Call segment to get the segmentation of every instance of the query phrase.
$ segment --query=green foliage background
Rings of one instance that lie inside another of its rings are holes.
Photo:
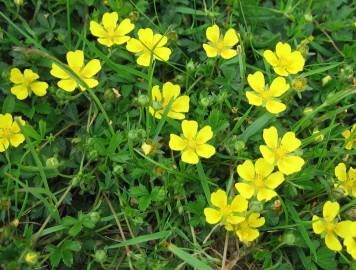
[[[24,129],[27,142],[0,155],[0,263],[4,269],[31,269],[37,267],[48,269],[194,269],[219,269],[225,241],[225,231],[220,227],[204,242],[213,228],[204,221],[203,209],[208,205],[200,184],[201,178],[207,179],[211,192],[219,187],[229,190],[237,180],[236,166],[245,160],[258,158],[263,129],[273,124],[281,131],[293,130],[302,141],[303,157],[307,162],[301,172],[288,177],[278,192],[282,203],[280,211],[270,202],[264,208],[265,224],[258,242],[248,247],[237,243],[236,237],[231,234],[227,254],[227,269],[273,269],[277,270],[300,269],[355,269],[355,264],[346,253],[335,254],[327,249],[322,239],[312,233],[310,220],[313,214],[318,214],[327,199],[337,200],[342,204],[342,217],[355,220],[355,199],[343,197],[333,189],[334,167],[342,161],[355,168],[354,150],[346,151],[341,132],[355,124],[356,97],[354,69],[356,57],[355,29],[355,2],[343,0],[212,1],[164,0],[109,0],[106,5],[96,0],[24,1],[24,6],[16,6],[13,0],[1,0],[0,5],[0,106],[2,113],[22,115],[29,125]],[[303,74],[311,89],[300,93],[291,90],[284,101],[289,108],[277,118],[262,109],[248,105],[245,95],[247,74],[266,68],[269,82],[274,75],[261,55],[264,49],[273,49],[277,41],[285,41],[295,47],[311,35],[315,38],[308,44],[308,56]],[[145,101],[151,85],[167,81],[177,82],[191,99],[190,110],[186,117],[198,121],[199,125],[211,124],[215,136],[210,143],[216,147],[218,153],[197,167],[181,163],[177,155],[168,148],[169,133],[180,133],[180,122],[170,119],[160,122],[148,114]],[[157,62],[154,71],[137,66],[134,56],[125,50],[125,46],[116,46],[109,50],[97,43],[87,30],[90,20],[99,20],[106,11],[118,11],[120,18],[128,17],[135,21],[136,28],[149,27],[167,35],[173,53],[168,64]],[[96,58],[103,62],[98,86],[90,91],[69,94],[57,88],[56,80],[48,73],[54,57],[65,63],[65,52],[76,49],[84,50],[86,60]],[[214,22],[224,29],[232,27],[240,33],[242,50],[239,56],[226,61],[207,58],[201,44],[206,41],[205,29]],[[17,100],[10,93],[9,71],[12,67],[31,68],[50,84],[49,93],[43,98],[34,96],[24,101]],[[157,143],[153,154],[145,156],[140,148],[147,139]],[[26,264],[24,258],[28,251],[37,251],[38,259],[36,266]],[[318,129],[325,139],[318,143],[313,129]],[[324,86],[321,81],[328,74],[333,79]],[[109,128],[103,109],[110,120]],[[303,112],[306,107],[312,108],[308,113]]]

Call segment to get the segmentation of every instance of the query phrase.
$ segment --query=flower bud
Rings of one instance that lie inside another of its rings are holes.
[[[137,99],[138,104],[143,107],[145,107],[149,104],[150,100],[148,96],[146,95],[139,95]]]
[[[105,250],[97,250],[95,253],[95,261],[100,262],[98,263],[102,263],[105,262],[107,258],[107,254]]]
[[[211,98],[207,97],[203,97],[202,99],[201,97],[200,104],[204,107],[209,107],[207,106],[211,105]]]
[[[263,209],[263,202],[257,201],[251,201],[250,204],[250,210],[253,212],[258,212],[258,213],[262,211]]]
[[[301,77],[299,78],[295,78],[292,82],[292,88],[297,91],[300,92],[304,91],[306,89],[307,85],[307,79]]]
[[[245,143],[246,142],[242,141],[239,140],[234,143],[234,148],[236,152],[240,152],[244,150],[245,148]]]
[[[14,0],[15,5],[18,7],[22,6],[24,3],[24,1],[22,0]]]
[[[289,231],[285,233],[284,232],[282,240],[285,244],[290,246],[295,244],[296,240],[296,237],[294,233],[290,231]]]
[[[123,175],[121,174],[124,172],[124,168],[120,165],[115,165],[113,168],[113,173],[117,176]]]
[[[111,102],[109,101],[114,101],[116,97],[115,94],[112,89],[106,89],[104,92],[103,97],[104,101]]]
[[[146,156],[150,154],[154,149],[154,145],[152,144],[151,144],[144,142],[141,147],[142,150]]]
[[[95,211],[89,213],[90,220],[94,223],[95,223],[99,222],[101,217],[100,216],[99,212]]]
[[[59,162],[57,158],[55,157],[50,157],[52,158],[48,158],[46,161],[46,167],[50,169],[57,169],[59,166]]]
[[[329,83],[332,79],[333,78],[329,75],[328,75],[322,78],[322,86],[324,86]]]
[[[37,263],[38,259],[38,254],[36,252],[32,251],[28,252],[27,252],[25,256],[25,262],[30,265],[33,265]]]
[[[194,71],[196,67],[193,61],[191,59],[186,65],[186,69],[189,73],[189,71]]]

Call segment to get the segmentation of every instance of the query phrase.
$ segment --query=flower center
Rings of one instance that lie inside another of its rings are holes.
[[[224,45],[223,39],[220,38],[217,42],[210,44],[218,51],[219,55],[224,48],[225,48],[225,43]]]
[[[257,173],[255,179],[254,183],[255,187],[259,189],[265,187],[264,178],[262,175],[258,174]]]
[[[283,157],[284,157],[287,152],[282,146],[277,147],[274,151],[276,161],[277,160],[278,160]]]
[[[330,222],[326,222],[325,226],[325,230],[330,233],[331,232],[333,232],[335,228],[335,224]]]
[[[8,127],[0,129],[0,138],[10,138],[12,134],[11,129],[10,127]]]
[[[197,144],[195,140],[187,140],[187,147],[194,151],[195,151],[195,150],[197,146]]]

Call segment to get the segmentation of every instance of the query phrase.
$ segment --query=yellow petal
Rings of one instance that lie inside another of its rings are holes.
[[[288,90],[290,86],[289,85],[283,77],[276,77],[272,82],[269,88],[269,92],[272,97],[278,97],[282,95]]]
[[[223,40],[225,46],[231,47],[238,43],[239,40],[235,30],[231,28],[225,33]]]
[[[248,206],[248,201],[241,195],[236,195],[233,199],[230,206],[232,211],[235,212],[243,212],[247,210]]]
[[[335,168],[335,175],[338,179],[338,180],[342,181],[346,181],[347,179],[346,169],[346,165],[343,163],[339,163]]]
[[[349,236],[352,235],[352,230],[354,225],[352,221],[348,220],[344,221],[342,221],[336,224],[335,229],[335,233],[339,236],[343,238],[351,237]]]
[[[281,76],[288,76],[289,74],[287,70],[286,69],[286,68],[278,66],[274,66],[276,67],[273,67],[275,73]]]
[[[112,30],[116,28],[118,19],[118,15],[117,12],[113,12],[109,13],[109,12],[104,13],[104,14],[102,18],[102,23],[105,29],[108,30]]]
[[[239,193],[240,194],[244,197],[244,198],[249,199],[255,194],[255,189],[253,185],[252,184],[244,183],[237,183],[236,182],[235,187]]]
[[[356,167],[355,169],[351,167],[350,167],[348,175],[350,180],[353,181],[355,181],[356,179]]]
[[[294,151],[300,147],[301,143],[302,142],[298,139],[296,137],[294,132],[289,132],[285,133],[281,141],[281,144],[285,150],[287,150],[289,153]]]
[[[196,121],[192,120],[183,120],[181,125],[183,133],[183,134],[186,138],[190,140],[195,139],[196,134],[197,136],[198,124]]]
[[[186,163],[191,164],[197,164],[199,162],[199,158],[197,154],[193,151],[188,149],[182,152],[181,160]]]
[[[276,172],[271,174],[270,174],[266,180],[265,183],[268,188],[273,189],[277,188],[284,180],[285,179],[283,174],[280,172]]]
[[[203,47],[208,57],[213,58],[211,57],[216,57],[218,53],[218,50],[210,45],[208,44],[203,44]]]
[[[241,231],[243,232],[243,237],[239,240],[244,241],[250,242],[253,241],[258,238],[259,234],[259,231],[257,229],[247,228],[246,227],[245,231]]]
[[[345,239],[344,244],[347,248],[347,252],[352,256],[355,261],[356,259],[356,239],[351,237],[349,237]]]
[[[12,68],[10,72],[10,81],[16,84],[20,84],[24,82],[24,78],[22,73],[21,72],[18,68]]]
[[[81,74],[85,77],[88,78],[90,78],[96,74],[101,70],[101,65],[99,60],[97,59],[93,59],[88,62],[83,69]]]
[[[70,77],[64,70],[60,68],[57,64],[53,63],[52,66],[52,68],[50,72],[51,75],[57,78],[64,79],[66,79]]]
[[[292,74],[295,74],[303,70],[305,62],[305,61],[302,55],[299,51],[294,51],[289,57],[289,64],[287,67],[287,71]]]
[[[121,35],[125,35],[129,33],[133,30],[135,26],[131,21],[131,20],[127,18],[123,20],[122,20],[117,29],[117,32]]]
[[[341,251],[342,247],[339,241],[336,236],[332,233],[327,233],[325,237],[325,242],[327,247],[332,250],[335,251]]]
[[[220,54],[223,59],[230,59],[235,56],[237,55],[237,51],[233,49],[223,49]]]
[[[267,100],[266,107],[267,111],[271,112],[269,113],[277,114],[285,110],[286,109],[286,105],[278,101],[274,100],[269,100],[268,102]]]
[[[180,96],[174,101],[171,107],[171,109],[175,112],[189,112],[189,103],[190,99],[189,96]]]
[[[175,112],[169,111],[167,115],[168,117],[174,119],[181,120],[185,119],[185,115],[182,113]]]
[[[137,63],[142,66],[149,66],[151,62],[151,54],[147,52],[144,52],[144,53],[140,55],[137,59]]]
[[[268,162],[272,164],[274,164],[275,160],[275,155],[270,149],[270,148],[265,145],[261,145],[259,148],[262,155],[264,159]]]
[[[277,130],[274,126],[270,126],[272,127],[263,130],[263,138],[267,146],[273,149],[274,149],[277,147],[278,141],[278,134]]]
[[[304,164],[305,163],[303,159],[297,156],[286,156],[284,157],[279,159],[277,162],[278,169],[283,173],[287,175],[289,175],[293,173],[299,172]]]
[[[220,32],[219,27],[215,24],[212,26],[207,28],[206,31],[206,36],[208,40],[214,43],[218,41],[220,37]]]
[[[325,231],[325,227],[324,227],[323,223],[319,217],[315,215],[313,215],[312,222],[312,226],[314,233],[319,234],[323,233]]]
[[[212,145],[206,144],[201,144],[196,147],[196,151],[198,155],[205,158],[209,158],[214,155],[216,151],[214,147]]]
[[[273,190],[265,188],[260,188],[257,193],[257,200],[260,201],[268,201],[272,199],[273,197],[277,196],[277,193]]]
[[[196,140],[198,144],[203,144],[210,140],[213,136],[213,132],[210,126],[208,125],[206,126],[205,126],[201,129],[199,131],[197,135]]]
[[[287,43],[278,42],[276,46],[276,53],[279,58],[288,58],[291,53],[291,48],[289,44]]]
[[[206,218],[207,223],[211,224],[215,224],[221,221],[222,216],[221,212],[216,210],[212,208],[205,208],[204,210],[204,214]]]
[[[247,80],[251,88],[256,91],[256,92],[261,93],[264,91],[265,87],[265,81],[263,73],[259,71],[258,71],[253,74],[249,74],[247,78]]]
[[[62,89],[68,92],[73,92],[77,86],[77,82],[75,80],[71,79],[66,79],[58,81],[57,85]]]
[[[258,174],[264,178],[271,174],[274,168],[274,164],[273,166],[272,164],[267,162],[264,158],[259,158],[255,163],[255,170],[256,174]]]
[[[8,150],[9,145],[9,141],[5,138],[0,138],[0,152],[4,152],[7,148]]]
[[[38,96],[42,96],[46,95],[47,91],[48,85],[46,82],[42,82],[38,81],[37,82],[33,82],[30,86],[33,93]]]
[[[92,35],[98,37],[106,37],[107,35],[107,33],[102,26],[98,23],[94,21],[90,21],[90,26],[89,28]]]
[[[246,94],[247,100],[248,98],[248,103],[252,105],[259,106],[261,106],[263,101],[262,97],[259,94],[252,91],[247,91]]]
[[[161,34],[154,34],[153,36],[153,40],[152,44],[154,45],[152,48],[154,47],[157,48],[163,47],[167,42],[168,40],[166,36],[162,36]]]
[[[264,57],[269,64],[273,66],[277,66],[279,62],[276,55],[270,50],[265,50],[263,54]]]
[[[113,42],[118,45],[124,44],[125,43],[130,40],[130,37],[128,36],[118,36],[113,38]]]
[[[17,99],[22,100],[26,99],[28,96],[28,91],[27,87],[23,84],[18,85],[14,86],[10,89],[10,90],[13,95],[15,95]]]
[[[181,137],[174,134],[170,134],[170,138],[169,145],[170,148],[175,151],[179,151],[183,150],[186,146],[186,143]]]
[[[13,119],[11,114],[7,113],[5,114],[0,114],[0,128],[7,128],[11,127],[12,123],[13,123]]]
[[[66,55],[67,60],[69,67],[73,68],[71,69],[76,69],[81,68],[84,64],[84,55],[83,51],[79,50],[75,50],[77,51],[69,51]]]
[[[151,46],[156,44],[152,44],[153,38],[153,33],[152,29],[148,28],[142,29],[142,28],[138,30],[138,34],[139,40],[145,44],[150,50],[151,48],[152,50],[153,46]]]
[[[260,213],[259,213],[254,212],[250,214],[248,218],[248,223],[250,227],[254,228],[258,228],[264,225],[265,223],[265,219],[264,217],[260,217]]]
[[[93,88],[97,86],[99,83],[96,79],[84,79],[84,81],[88,86],[89,88]],[[86,88],[82,89],[82,90],[86,90],[84,89]]]
[[[324,219],[330,222],[334,220],[337,215],[338,215],[340,207],[338,203],[336,202],[327,201],[324,205],[323,208],[323,215]]]
[[[157,59],[161,61],[168,61],[171,54],[171,50],[169,48],[165,47],[161,47],[159,48],[155,48],[154,50],[154,54]]]
[[[232,225],[236,225],[244,221],[245,219],[245,217],[244,216],[240,216],[235,214],[236,215],[229,215],[226,220],[226,223]],[[227,226],[228,228],[230,227],[228,226]]]
[[[245,180],[249,181],[253,181],[255,177],[255,169],[253,164],[251,160],[247,160],[242,164],[237,166],[237,172],[239,176]]]
[[[167,104],[172,100],[170,99],[175,99],[179,96],[180,92],[180,86],[176,84],[172,84],[171,82],[167,82],[163,84],[162,91],[163,98]]]
[[[222,209],[226,207],[227,205],[227,195],[225,191],[221,189],[218,189],[218,190],[212,193],[210,198],[212,205],[220,209]]]
[[[152,87],[151,94],[153,102],[154,101],[158,101],[159,103],[162,99],[162,97],[160,89],[158,85],[156,85]]]
[[[24,72],[24,79],[28,82],[32,82],[38,79],[39,77],[39,75],[31,70],[29,69],[25,69]]]
[[[17,147],[26,140],[25,139],[25,138],[23,134],[19,133],[17,134],[15,134],[10,137],[10,142],[12,146]]]
[[[132,38],[127,42],[126,47],[126,49],[131,52],[136,53],[140,52],[144,49],[142,43],[138,40],[134,38]]]
[[[346,130],[342,132],[342,136],[346,139],[350,137],[351,133],[350,130]]]

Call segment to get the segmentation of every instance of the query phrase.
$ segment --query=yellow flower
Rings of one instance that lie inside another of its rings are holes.
[[[10,81],[16,85],[11,88],[11,93],[15,95],[19,100],[23,100],[27,98],[32,92],[37,96],[44,96],[47,92],[48,85],[46,82],[38,81],[39,75],[30,69],[25,69],[23,73],[17,68],[12,68],[10,72]]]
[[[291,46],[287,43],[278,42],[275,49],[276,51],[275,53],[270,50],[265,50],[263,55],[266,60],[273,68],[276,73],[281,76],[287,76],[290,74],[296,74],[301,71],[302,71],[304,67],[305,61],[302,55],[299,51],[291,51]]]
[[[212,26],[207,28],[206,32],[206,36],[208,40],[208,44],[203,44],[203,47],[208,57],[213,57],[220,56],[225,59],[229,59],[237,55],[237,49],[233,49],[231,48],[239,42],[239,38],[235,30],[231,28],[227,30],[223,38],[220,34],[220,28],[216,25]]]
[[[356,260],[356,220],[352,225],[352,230],[350,235],[345,238],[344,243],[344,244],[346,247],[347,252],[351,255],[354,260]]]
[[[11,114],[5,113],[7,114],[0,114],[0,152],[4,152],[9,146],[10,145],[17,147],[22,143],[24,142],[25,138],[23,134],[22,135],[21,130],[17,122],[13,120],[13,118]],[[19,120],[22,125],[25,125],[25,121],[23,121],[19,116]]]
[[[240,195],[235,196],[229,205],[226,192],[220,189],[219,189],[211,194],[211,204],[216,208],[211,208],[209,207],[204,209],[204,214],[206,218],[207,223],[212,224],[222,223],[223,225],[228,226],[235,225],[244,221],[245,217],[241,214],[248,209],[248,201]]]
[[[258,228],[264,225],[265,223],[265,219],[264,217],[260,217],[260,214],[256,212],[251,212],[246,218],[243,222],[237,225],[234,229],[236,234],[240,240],[241,241],[245,242],[249,242],[253,241],[258,238],[259,234]]]
[[[269,87],[265,85],[265,81],[263,73],[258,71],[253,74],[249,74],[247,78],[248,82],[250,86],[254,91],[247,91],[246,94],[249,104],[257,106],[261,106],[266,107],[267,110],[272,113],[277,114],[285,110],[286,109],[286,105],[280,102],[278,98],[282,95],[289,89],[289,85],[283,77],[278,77],[274,79]]]
[[[276,172],[272,173],[274,169],[274,165],[269,163],[262,158],[261,158],[256,161],[254,166],[251,160],[247,160],[241,165],[237,166],[237,171],[239,176],[245,180],[243,183],[236,183],[235,187],[241,195],[247,199],[249,199],[256,194],[258,201],[269,201],[278,194],[274,191],[284,180],[284,175],[280,172]]]
[[[183,133],[180,137],[174,134],[170,134],[169,147],[173,150],[182,152],[181,160],[186,163],[193,164],[197,164],[199,161],[199,156],[205,158],[209,158],[216,153],[214,146],[205,143],[213,137],[213,133],[211,127],[208,125],[204,126],[201,130],[198,131],[198,123],[195,121],[183,120],[181,125]]]
[[[95,59],[91,60],[84,66],[84,53],[80,50],[75,51],[69,51],[66,55],[67,60],[68,64],[68,68],[74,73],[90,87],[88,88],[92,88],[98,85],[98,80],[91,78],[101,70],[101,65],[99,60]],[[76,80],[69,74],[55,63],[53,63],[52,68],[50,72],[54,77],[61,79],[57,84],[60,88],[68,92],[73,92],[78,86],[83,92],[86,88],[78,84]]]
[[[342,132],[342,135],[345,139],[345,149],[350,150],[354,147],[356,146],[356,124],[353,124],[351,130],[346,130]]]
[[[180,97],[180,86],[170,83],[172,82],[168,82],[163,85],[161,93],[160,88],[157,84],[152,88],[151,95],[152,95],[153,107],[151,106],[149,107],[149,111],[152,115],[158,119],[162,119],[161,118],[166,108],[169,104],[172,98],[174,100],[167,115],[168,117],[181,120],[185,118],[184,112],[186,114],[189,110],[189,96],[184,95]]]
[[[298,149],[301,144],[301,140],[297,139],[294,132],[286,132],[280,141],[278,135],[277,129],[273,126],[263,130],[263,138],[266,144],[259,147],[260,151],[267,162],[276,165],[281,172],[287,175],[300,171],[302,166],[304,165],[304,160],[300,157],[292,154],[294,151]]]
[[[107,12],[103,15],[101,24],[94,21],[90,21],[90,30],[92,34],[98,38],[98,42],[103,45],[110,47],[115,44],[120,45],[125,43],[131,38],[127,34],[131,32],[134,29],[135,25],[131,23],[131,20],[127,18],[123,20],[120,24],[117,24],[118,18],[118,12],[113,12],[111,13]]]
[[[156,59],[162,61],[168,61],[171,54],[171,50],[167,47],[164,47],[168,40],[166,36],[162,36],[161,34],[154,34],[153,30],[149,28],[143,29],[138,29],[138,39],[132,38],[127,42],[126,49],[129,51],[134,53],[138,55],[137,62],[140,65],[145,66],[149,66],[151,62],[151,57],[153,57],[152,61]]]
[[[339,187],[344,191],[346,196],[349,195],[353,195],[356,199],[356,169],[355,169],[351,167],[350,168],[347,175],[346,166],[344,163],[339,163],[335,168],[335,175],[340,182],[336,185]]]
[[[153,144],[148,143],[144,142],[141,147],[142,150],[146,156],[150,154],[154,149],[155,148]]]
[[[326,246],[330,249],[334,251],[340,251],[342,248],[337,236],[344,238],[350,236],[352,225],[353,225],[351,221],[344,221],[338,222],[335,217],[338,215],[340,207],[338,203],[336,202],[327,201],[323,207],[323,218],[313,215],[312,221],[313,221],[312,225],[314,233],[321,234],[325,235],[325,240]]]

